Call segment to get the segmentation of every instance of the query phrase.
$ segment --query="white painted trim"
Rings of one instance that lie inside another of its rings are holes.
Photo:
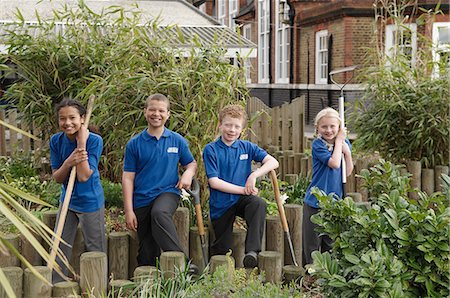
[[[327,69],[325,78],[321,77],[321,66],[319,62],[319,58],[320,42],[321,38],[325,37],[326,39],[326,43],[327,67],[328,69],[328,62],[329,64],[328,57],[328,30],[322,30],[315,33],[315,83],[318,84],[327,84],[328,82],[328,74],[329,70]]]

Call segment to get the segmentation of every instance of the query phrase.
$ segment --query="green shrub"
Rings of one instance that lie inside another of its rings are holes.
[[[367,210],[360,208],[349,198],[338,201],[316,190],[314,191],[320,202],[321,211],[311,219],[320,226],[321,231],[328,234],[334,241],[331,255],[315,253],[314,262],[310,270],[321,279],[323,291],[338,296],[356,296],[365,297],[376,296],[405,297],[446,297],[450,294],[448,286],[450,279],[450,254],[449,243],[450,209],[447,195],[450,185],[448,175],[444,179],[444,192],[430,195],[419,193],[419,200],[408,199],[406,190],[410,187],[404,182],[408,181],[408,176],[396,171],[399,167],[385,161],[369,170],[363,178],[372,196],[373,206]],[[379,173],[391,173],[386,175]]]
[[[105,197],[105,206],[106,208],[117,207],[123,208],[122,187],[121,183],[116,183],[109,181],[105,179],[102,179],[101,182],[103,189]]]
[[[400,49],[391,57],[387,57],[383,47],[376,47],[369,56],[367,66],[362,69],[360,80],[364,82],[366,86],[363,98],[356,104],[355,109],[349,120],[358,137],[354,143],[355,148],[370,151],[378,151],[384,159],[403,164],[405,160],[420,160],[425,167],[432,168],[436,165],[443,165],[449,162],[449,151],[450,119],[449,115],[450,81],[450,69],[448,65],[448,59],[440,59],[435,62],[431,52],[434,46],[429,38],[425,38],[418,33],[417,43],[418,47],[414,64],[410,64],[410,54],[402,54]],[[404,24],[410,21],[409,15],[413,1],[384,1],[392,5],[379,10],[387,15],[377,14],[377,26],[382,28],[388,24],[393,24],[406,35],[409,30]],[[434,18],[429,14],[424,14],[416,21],[418,25],[417,32],[421,32],[433,22]],[[384,36],[378,32],[373,36]],[[377,41],[380,45],[384,41]],[[383,1],[378,1],[382,5]]]

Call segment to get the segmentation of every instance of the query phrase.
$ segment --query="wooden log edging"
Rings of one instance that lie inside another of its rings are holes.
[[[236,268],[242,268],[243,266],[243,261],[245,254],[245,241],[247,232],[243,229],[233,229],[232,234],[232,243],[231,248],[232,252],[232,256],[234,259]]]
[[[189,209],[186,207],[178,207],[175,212],[173,216],[173,220],[180,242],[182,249],[183,247],[183,251],[188,257],[189,255],[189,228],[190,224],[189,215]]]
[[[258,260],[258,267],[260,272],[264,272],[264,279],[266,282],[270,282],[274,283],[281,282],[282,272],[282,253],[275,251],[264,251],[259,253]]]
[[[78,283],[73,281],[62,281],[64,282],[59,282],[53,285],[52,296],[52,298],[65,298],[71,295],[76,296],[80,294],[80,287]]]
[[[134,283],[138,285],[145,282],[150,282],[150,283],[154,280],[159,277],[159,273],[158,269],[154,266],[137,266],[134,271],[132,281],[133,279]]]
[[[186,258],[184,253],[183,252],[173,251],[165,251],[167,252],[162,252],[160,258],[160,264],[162,273],[165,278],[173,278],[177,276],[177,272],[182,272],[185,270],[186,264]]]
[[[282,255],[282,264],[284,264],[284,233],[279,216],[268,216],[266,219],[266,250],[271,251],[279,251]]]
[[[43,298],[50,298],[52,294],[51,275],[51,269],[46,266],[34,266],[33,268],[49,283],[46,283],[32,273],[30,269],[28,268],[24,270],[24,298],[32,298],[36,297]]]
[[[102,252],[86,252],[81,255],[80,262],[80,285],[82,294],[92,293],[96,297],[101,297],[107,293],[108,282],[107,277],[107,263],[108,265],[106,253]]]
[[[127,280],[129,275],[128,270],[129,260],[128,262],[129,252],[129,237],[127,232],[111,232],[108,238],[109,245],[108,246],[108,253],[109,275],[115,280]]]
[[[18,257],[8,250],[7,252],[0,252],[0,267],[20,267],[20,261]],[[20,247],[20,238],[18,234],[14,234],[10,233],[12,234],[6,234],[2,236],[3,239],[7,241],[18,251],[19,251]]]
[[[235,261],[233,257],[232,256],[224,255],[215,255],[211,257],[210,262],[210,272],[211,274],[215,272],[220,266],[225,266],[227,272],[232,276],[235,269]]]
[[[8,280],[16,297],[22,297],[23,293],[23,269],[20,267],[14,266],[16,267],[5,267],[1,269],[5,275],[7,280]],[[5,292],[4,291],[3,287],[0,286],[0,297],[7,297]]]
[[[291,238],[294,250],[295,257],[298,264],[302,264],[302,224],[303,210],[303,206],[296,204],[286,204],[284,206],[286,217],[288,224]],[[285,242],[284,249],[284,264],[289,265],[294,264],[290,253],[289,246]]]
[[[203,272],[205,268],[201,243],[199,234],[198,229],[198,227],[190,227],[190,232],[189,239],[190,243],[189,248],[189,254],[191,262],[197,266],[198,266],[199,270],[199,272]],[[209,254],[209,238],[208,227],[204,227],[205,233],[206,251],[206,255],[208,258]],[[205,261],[208,262],[208,260]]]

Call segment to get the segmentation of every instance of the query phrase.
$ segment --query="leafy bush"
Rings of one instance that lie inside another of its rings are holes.
[[[353,296],[368,297],[373,296],[408,297],[447,297],[450,293],[448,286],[450,279],[450,251],[448,242],[449,236],[450,212],[447,194],[450,188],[450,177],[444,176],[444,193],[435,193],[429,196],[424,193],[419,193],[419,200],[412,200],[407,197],[407,176],[402,176],[394,170],[400,168],[389,163],[384,162],[372,168],[363,178],[372,196],[373,206],[367,210],[360,208],[349,198],[338,201],[316,190],[322,211],[311,219],[320,226],[322,231],[335,240],[331,254],[314,253],[314,262],[310,270],[320,278],[323,291],[333,296]],[[387,176],[379,173],[392,173]],[[400,189],[394,189],[394,184]]]
[[[441,59],[434,61],[431,52],[434,46],[430,40],[418,34],[418,42],[420,46],[417,50],[414,65],[410,61],[410,54],[402,54],[398,48],[392,58],[387,56],[383,47],[377,47],[368,58],[368,64],[361,72],[361,79],[366,85],[365,93],[349,119],[358,137],[354,143],[355,147],[370,151],[378,151],[383,158],[398,163],[402,163],[406,160],[420,160],[425,167],[432,168],[436,165],[445,165],[449,159],[449,149],[450,119],[449,115],[450,81],[450,69],[448,65],[448,59]],[[408,15],[411,9],[411,1],[377,1],[381,3],[391,3],[391,6],[381,9],[386,15],[380,14],[376,16],[380,29],[391,22],[407,36],[409,30],[405,23],[409,21]],[[433,21],[433,15],[424,14],[415,22],[418,24],[417,33],[432,25],[422,20],[426,19],[429,23]],[[384,36],[378,33],[373,36]],[[377,41],[380,45],[383,41]]]
[[[309,186],[311,182],[311,181],[310,177],[300,175],[294,184],[295,185],[288,185],[286,193],[288,197],[286,203],[291,204],[297,204],[302,205],[303,203],[304,198],[306,194],[306,191]]]

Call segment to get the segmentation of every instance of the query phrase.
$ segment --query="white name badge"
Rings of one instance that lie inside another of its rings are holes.
[[[178,147],[169,147],[167,150],[168,153],[178,153]]]
[[[248,154],[241,154],[240,156],[240,160],[247,160],[248,158]]]

